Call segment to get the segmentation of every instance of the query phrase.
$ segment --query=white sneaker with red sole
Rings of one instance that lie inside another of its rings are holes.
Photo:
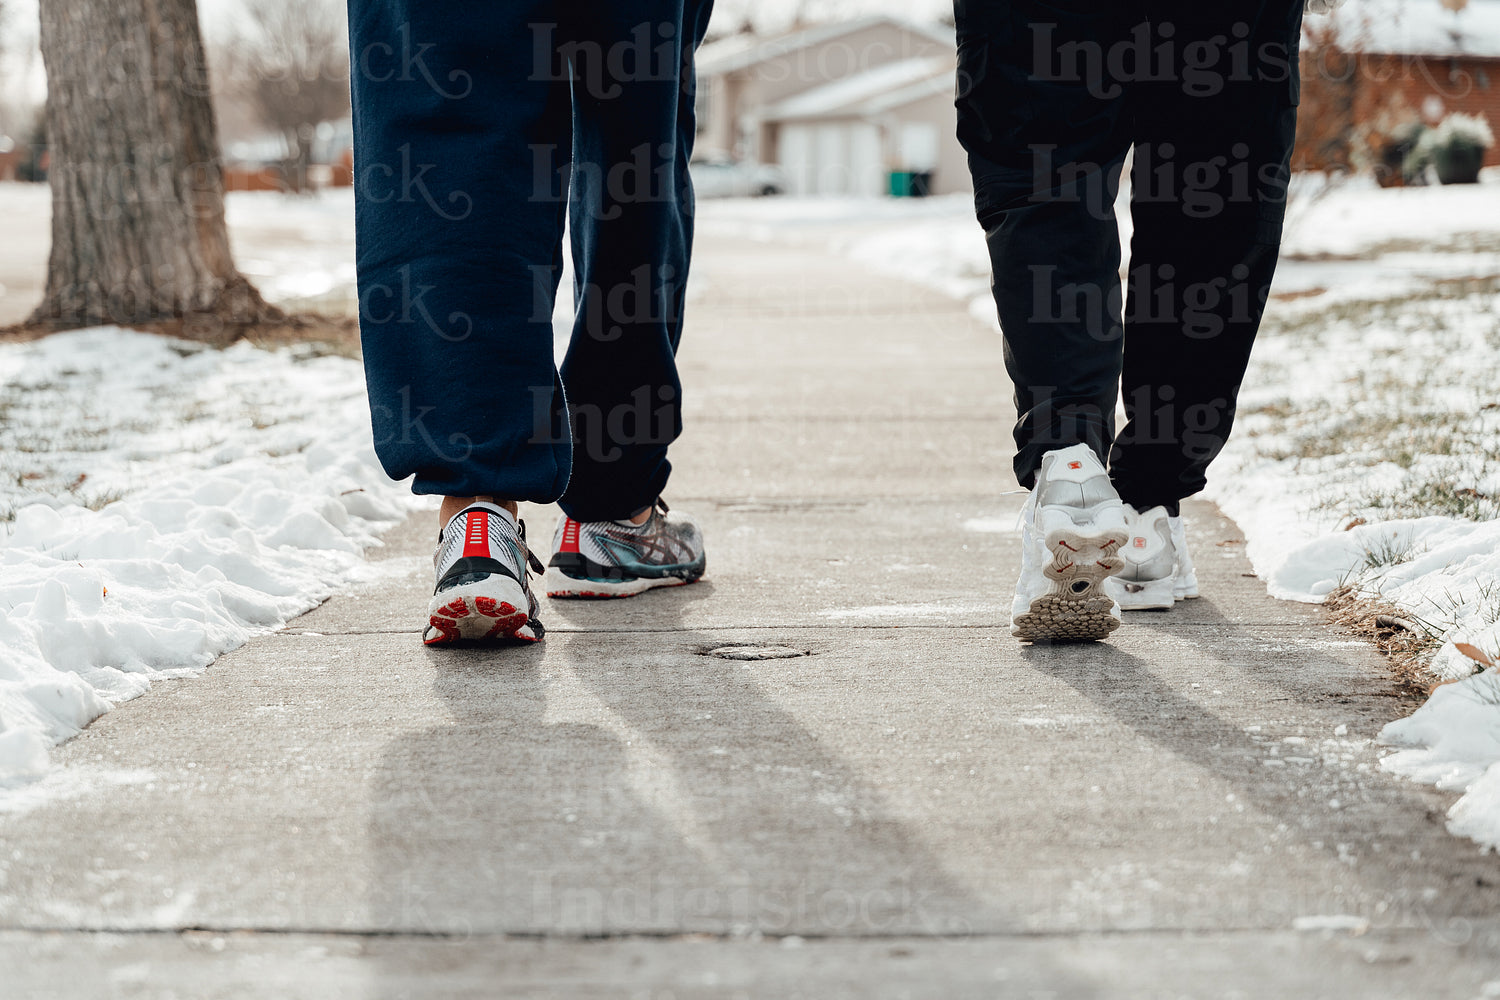
[[[538,603],[528,584],[528,568],[544,569],[526,547],[524,525],[502,507],[478,501],[450,519],[441,532],[434,560],[437,581],[429,609],[429,621],[422,640],[429,646],[471,643],[533,643],[541,641],[545,632],[538,618]]]

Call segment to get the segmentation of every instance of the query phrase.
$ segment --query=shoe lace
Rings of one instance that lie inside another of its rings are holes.
[[[524,555],[528,570],[542,576],[545,572],[545,567],[529,546],[527,539],[526,526],[524,520],[517,519],[517,524],[521,550]]]

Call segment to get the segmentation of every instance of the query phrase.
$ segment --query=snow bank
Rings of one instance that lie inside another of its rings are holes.
[[[1493,672],[1487,672],[1439,687],[1414,715],[1387,725],[1380,736],[1383,742],[1403,748],[1381,760],[1383,769],[1446,790],[1464,793],[1448,814],[1450,832],[1476,840],[1487,847],[1500,847],[1500,683]]]
[[[361,366],[353,360],[235,346],[223,352],[110,327],[0,347],[0,516],[11,520],[0,528],[0,787],[36,778],[48,769],[47,746],[73,735],[109,708],[146,691],[154,679],[192,675],[223,653],[316,605],[363,566],[362,551],[411,507],[408,492],[385,478],[372,453]]]

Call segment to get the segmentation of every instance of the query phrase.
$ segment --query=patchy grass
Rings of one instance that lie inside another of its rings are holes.
[[[1365,546],[1365,550],[1361,565],[1356,569],[1356,574],[1393,567],[1410,561],[1423,551],[1409,540],[1393,535],[1377,535],[1371,544]]]
[[[1331,592],[1324,601],[1332,621],[1372,641],[1389,658],[1393,677],[1400,688],[1415,695],[1426,695],[1445,680],[1431,669],[1432,657],[1444,646],[1445,638],[1461,627],[1467,632],[1481,630],[1500,622],[1500,580],[1478,584],[1469,592],[1443,594],[1442,606],[1450,610],[1442,614],[1424,617],[1397,606],[1361,586],[1357,581],[1348,582]],[[1482,649],[1483,654],[1500,661],[1500,650]],[[1487,670],[1476,662],[1475,673]]]
[[[1270,312],[1247,384],[1239,432],[1250,442],[1252,459],[1291,465],[1290,471],[1318,483],[1316,506],[1348,520],[1367,522],[1439,515],[1482,521],[1500,516],[1500,420],[1500,276],[1435,282],[1418,291],[1388,299],[1340,302]]]
[[[1372,492],[1362,499],[1365,507],[1387,519],[1400,519],[1439,515],[1478,521],[1495,519],[1500,513],[1500,507],[1494,498],[1469,486],[1458,486],[1454,481],[1439,479],[1428,481],[1418,481],[1396,490]]]
[[[1432,281],[1421,289],[1385,298],[1372,286],[1369,300],[1348,299],[1319,305],[1317,298],[1285,303],[1269,312],[1245,382],[1240,423],[1227,454],[1244,475],[1268,474],[1289,483],[1320,522],[1348,527],[1435,516],[1480,522],[1500,519],[1500,276]],[[1438,683],[1434,657],[1449,638],[1492,637],[1500,620],[1500,581],[1457,569],[1451,594],[1439,584],[1403,592],[1403,605],[1420,608],[1420,616],[1381,597],[1377,589],[1411,580],[1411,571],[1390,571],[1424,555],[1425,547],[1405,531],[1374,534],[1326,605],[1334,621],[1373,641],[1390,659],[1393,677],[1405,691],[1421,695]],[[1454,664],[1445,652],[1439,668],[1450,674]]]
[[[1332,591],[1324,601],[1332,622],[1373,642],[1389,660],[1393,680],[1402,691],[1416,698],[1424,697],[1441,681],[1430,669],[1431,658],[1442,645],[1442,640],[1429,625],[1412,617],[1405,611],[1349,584]]]

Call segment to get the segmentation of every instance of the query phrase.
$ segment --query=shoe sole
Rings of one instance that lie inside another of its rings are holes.
[[[492,577],[484,581],[452,588],[433,598],[429,611],[429,622],[424,632],[423,645],[538,643],[544,637],[541,625],[519,606],[529,605],[526,593],[517,582],[508,579]]]
[[[1042,573],[1051,581],[1051,589],[1031,602],[1027,612],[1013,620],[1013,636],[1025,641],[1050,643],[1094,641],[1105,638],[1122,624],[1113,612],[1115,602],[1104,590],[1103,581],[1123,569],[1123,560],[1116,554],[1128,538],[1124,530],[1092,532],[1085,528],[1054,530],[1046,537],[1046,548],[1053,557]]]
[[[656,588],[682,586],[697,582],[698,578],[686,579],[678,577],[642,578],[618,581],[583,579],[572,577],[550,567],[544,577],[545,592],[549,598],[566,599],[612,599],[632,597]]]
[[[1121,609],[1127,611],[1152,610],[1170,610],[1176,601],[1175,579],[1171,577],[1149,581],[1134,581],[1115,576],[1108,578],[1104,590],[1120,605]]]

